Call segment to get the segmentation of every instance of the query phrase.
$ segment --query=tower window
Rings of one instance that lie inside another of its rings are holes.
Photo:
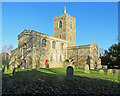
[[[52,43],[52,47],[54,50],[56,46],[56,42],[54,40]]]
[[[42,42],[42,47],[46,47],[46,39],[43,39]]]
[[[59,28],[62,28],[62,21],[60,21],[59,24]]]

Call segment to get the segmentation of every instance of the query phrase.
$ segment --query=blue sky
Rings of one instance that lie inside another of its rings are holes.
[[[116,2],[67,2],[67,13],[72,16],[76,18],[76,46],[83,45],[94,43],[94,41],[95,41],[99,48],[107,49],[113,44],[119,42],[117,41],[118,35],[118,3]],[[15,49],[18,45],[18,36],[24,29],[25,24],[27,28],[29,30],[35,30],[39,32],[53,36],[53,23],[54,17],[60,16],[64,11],[64,2],[17,2],[3,2],[2,7],[2,46],[6,44],[7,45],[12,44]]]

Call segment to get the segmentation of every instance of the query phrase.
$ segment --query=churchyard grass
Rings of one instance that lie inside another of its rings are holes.
[[[2,94],[67,94],[65,93],[72,94],[119,94],[120,90],[120,77],[118,80],[118,77],[114,74],[115,70],[113,70],[114,75],[107,75],[107,70],[103,70],[105,74],[99,74],[99,69],[93,70],[89,70],[90,73],[84,73],[84,69],[78,68],[74,68],[74,79],[72,80],[68,80],[66,77],[66,68],[41,68],[37,70],[35,69],[16,69],[14,76],[12,73],[13,71],[8,69],[6,73],[2,73]]]
[[[15,77],[18,77],[15,79],[23,80],[21,79],[27,80],[25,79],[33,81],[40,79],[43,79],[44,82],[44,78],[45,79],[49,81],[49,79],[52,80],[52,76],[53,77],[59,77],[58,79],[56,78],[56,80],[54,81],[54,79],[53,78],[53,82],[57,82],[57,81],[61,81],[61,83],[64,82],[66,75],[66,68],[48,68],[50,69],[46,68],[48,69],[44,68],[41,68],[37,70],[33,69],[17,69],[16,72]],[[108,80],[114,82],[120,83],[120,81],[119,81],[117,76],[115,76],[115,70],[117,69],[113,69],[113,75],[107,75],[107,71],[108,70],[104,69],[104,74],[99,74],[99,70],[101,69],[91,70],[90,69],[90,73],[84,73],[84,69],[80,68],[74,68],[74,79],[76,79],[76,76],[86,77],[91,78],[95,78],[99,79]],[[3,77],[8,76],[6,77],[13,76],[12,71],[13,70],[7,70],[7,72],[5,73],[3,73]]]

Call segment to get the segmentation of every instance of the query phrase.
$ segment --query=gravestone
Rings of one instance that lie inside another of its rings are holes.
[[[4,67],[4,72],[7,72],[7,66]]]
[[[113,70],[111,69],[109,69],[107,73],[109,74],[107,75],[113,75]]]
[[[104,69],[108,69],[108,66],[106,65],[102,65],[103,70]]]
[[[100,70],[99,73],[100,74],[104,74],[104,70]]]
[[[21,69],[26,69],[23,67],[21,67]]]
[[[14,67],[12,74],[15,74],[16,67]]]
[[[73,80],[74,71],[72,66],[68,66],[66,71],[67,75],[66,73],[67,80]]]
[[[84,72],[86,73],[90,73],[89,70],[89,65],[86,64],[84,68]]]
[[[119,75],[120,77],[120,70],[116,70],[115,73],[116,77],[117,76]]]

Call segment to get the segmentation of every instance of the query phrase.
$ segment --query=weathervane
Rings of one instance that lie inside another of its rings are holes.
[[[24,30],[26,30],[26,25],[25,28]]]
[[[64,11],[64,15],[66,12],[66,0],[65,0]]]

